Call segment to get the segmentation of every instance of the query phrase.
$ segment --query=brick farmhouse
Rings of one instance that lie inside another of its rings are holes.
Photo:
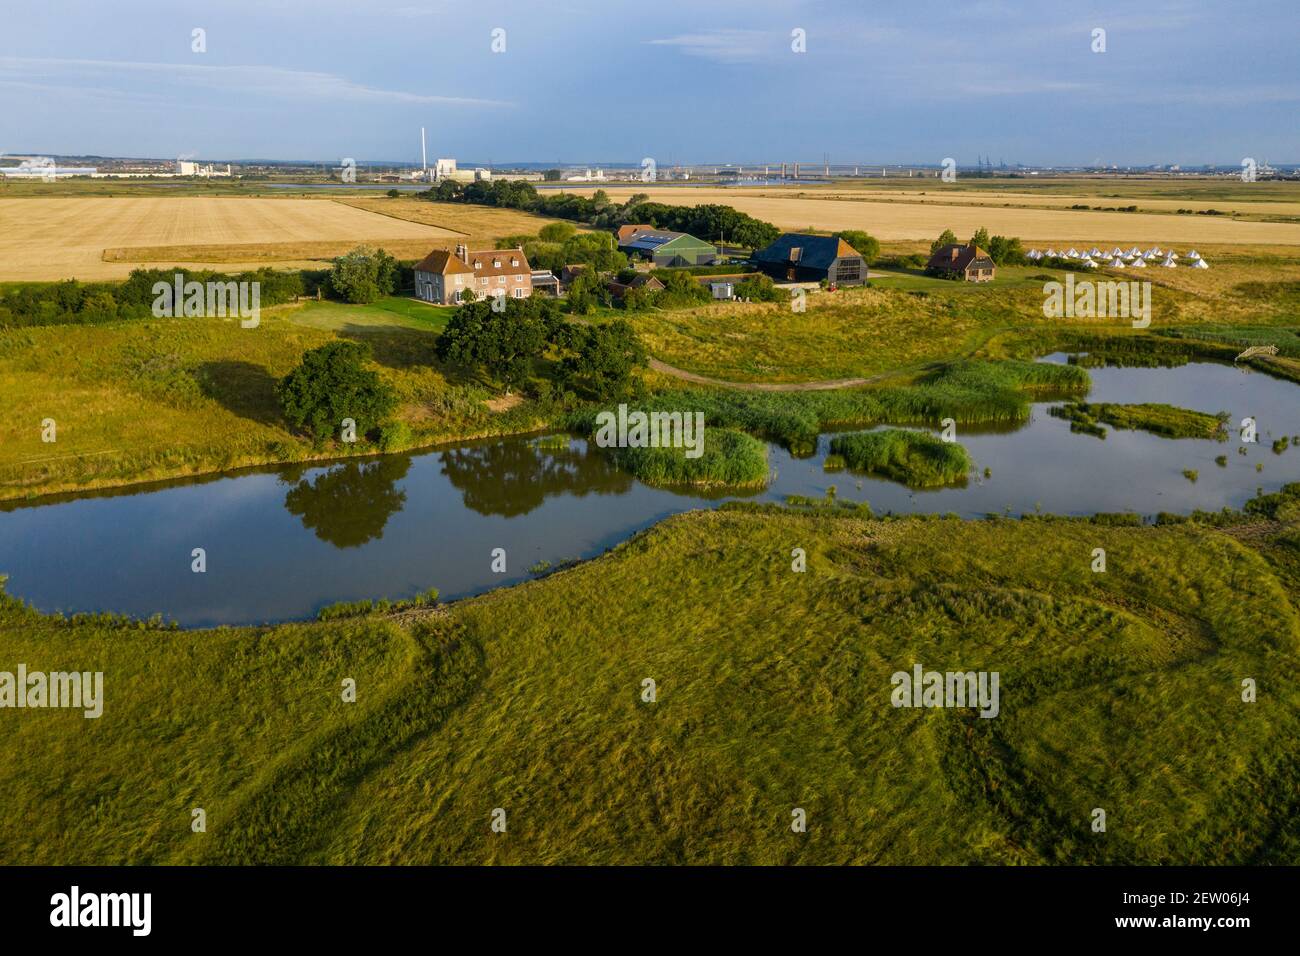
[[[465,301],[465,293],[473,291],[475,301],[490,296],[525,298],[532,294],[532,271],[522,249],[471,251],[462,243],[457,246],[454,253],[443,250],[434,250],[414,267],[416,298],[439,305],[455,305]]]

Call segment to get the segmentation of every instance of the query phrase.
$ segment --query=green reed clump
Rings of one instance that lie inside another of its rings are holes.
[[[725,428],[710,428],[705,432],[702,453],[696,458],[686,457],[686,448],[666,447],[627,447],[614,449],[613,456],[616,464],[647,484],[666,486],[679,485],[733,487],[755,487],[765,485],[768,479],[767,447],[763,442],[743,432]]]
[[[831,451],[842,456],[850,468],[880,474],[913,487],[931,487],[955,483],[963,479],[971,467],[971,460],[963,447],[955,443],[945,442],[926,433],[897,429],[887,429],[879,431],[840,436],[831,442]]]

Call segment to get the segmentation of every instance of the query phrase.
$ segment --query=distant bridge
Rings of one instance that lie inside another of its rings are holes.
[[[1234,361],[1240,361],[1244,359],[1261,355],[1276,356],[1278,352],[1278,348],[1273,345],[1263,345],[1259,346],[1251,346],[1235,357]]]

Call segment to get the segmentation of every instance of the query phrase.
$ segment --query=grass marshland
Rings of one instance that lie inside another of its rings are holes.
[[[830,446],[832,453],[839,455],[849,469],[878,474],[912,487],[933,487],[961,482],[973,465],[969,456],[959,444],[946,442],[927,433],[898,429],[883,430],[834,437]]]
[[[91,722],[66,711],[11,711],[8,754],[42,754],[39,776],[22,759],[0,760],[0,857],[13,864],[227,863],[1294,864],[1300,862],[1300,692],[1290,678],[1300,661],[1300,619],[1291,598],[1300,582],[1300,485],[1249,506],[1251,516],[1144,526],[1128,520],[868,520],[831,507],[792,514],[774,506],[691,513],[665,521],[599,559],[449,607],[308,624],[182,632],[43,617],[9,600],[0,607],[0,659],[38,669],[103,670],[105,714]],[[937,670],[997,670],[1001,676],[1000,716],[890,707],[890,675],[918,663]],[[808,833],[790,832],[792,808],[807,810]],[[207,833],[190,832],[193,807],[207,810]],[[491,812],[506,809],[508,834],[490,831]],[[1092,810],[1106,808],[1107,833],[1091,832]],[[1241,680],[1257,681],[1258,702],[1243,703]],[[790,570],[794,547],[806,550],[807,572]],[[1106,549],[1107,573],[1092,572],[1093,549]],[[356,680],[357,703],[341,701],[343,679]],[[657,701],[641,701],[644,679],[656,681]]]
[[[828,428],[896,424],[937,424],[949,417],[960,424],[1018,423],[1028,416],[1030,402],[1039,397],[1086,392],[1090,382],[1085,369],[1070,365],[1009,360],[993,362],[958,362],[914,378],[912,385],[815,392],[773,392],[687,389],[662,391],[637,405],[646,412],[704,412],[707,427],[733,428],[784,445],[797,454],[813,454],[818,434]],[[569,414],[563,424],[585,433],[594,432],[597,409],[588,409]]]
[[[1068,403],[1048,409],[1051,415],[1071,421],[1071,429],[1104,438],[1106,432],[1096,423],[1103,422],[1117,429],[1141,430],[1168,438],[1189,438],[1226,440],[1227,413],[1209,414],[1160,403],[1123,404],[1109,403]]]
[[[720,303],[679,310],[637,313],[629,317],[655,357],[677,368],[726,381],[792,383],[881,376],[972,356],[996,355],[999,337],[1048,342],[1055,337],[1123,337],[1128,322],[1114,319],[1074,320],[1047,319],[1043,314],[1045,282],[1062,281],[1066,273],[1039,266],[1000,268],[993,283],[955,283],[924,276],[919,269],[872,270],[871,286],[809,293],[805,312],[793,313],[789,303]],[[1300,287],[1300,251],[1285,256],[1221,258],[1210,271],[1148,269],[1139,278],[1151,281],[1151,333],[1220,343],[1229,360],[1249,344],[1278,344],[1283,363],[1295,358],[1295,289]]]

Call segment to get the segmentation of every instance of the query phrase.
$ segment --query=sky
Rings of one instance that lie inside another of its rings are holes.
[[[1239,164],[1244,156],[1276,163],[1300,162],[1300,21],[1293,3],[1280,0],[1103,2],[1044,0],[1032,2],[878,3],[867,0],[458,0],[170,0],[46,0],[12,4],[0,17],[0,153],[227,159],[419,161],[419,127],[427,127],[429,157],[457,157],[461,162],[672,163],[759,162],[909,163],[974,165],[978,156],[1033,165]]]

